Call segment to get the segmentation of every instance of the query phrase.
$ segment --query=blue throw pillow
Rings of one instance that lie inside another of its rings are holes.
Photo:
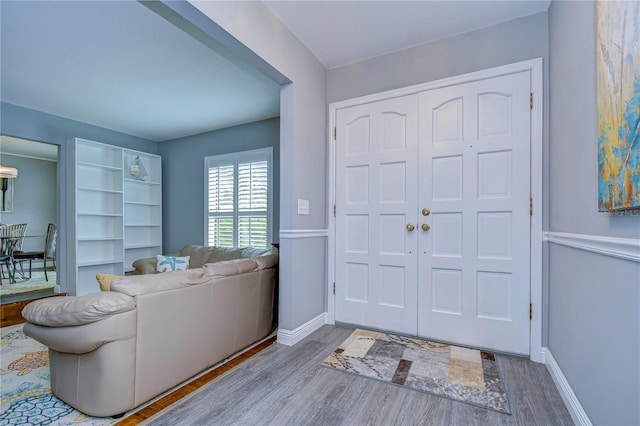
[[[167,256],[157,255],[157,271],[162,272],[182,270],[188,269],[190,256],[181,257],[171,256]]]

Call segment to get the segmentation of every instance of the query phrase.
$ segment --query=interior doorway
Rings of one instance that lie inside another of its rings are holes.
[[[58,176],[59,147],[56,145],[2,135],[0,139],[0,165],[17,170],[17,176],[6,185],[12,187],[12,194],[4,194],[12,199],[0,213],[0,225],[26,225],[11,254],[12,259],[2,265],[2,284],[0,288],[0,303],[4,304],[35,299],[52,295],[59,291],[57,274],[55,233],[51,233],[51,225],[58,227]],[[51,242],[47,250],[47,267],[45,275],[44,255],[48,231]]]
[[[330,106],[331,123],[337,137],[332,143],[331,199],[335,204],[330,220],[328,322],[350,323],[466,345],[528,355],[535,361],[541,360],[541,268],[542,184],[541,180],[542,108],[541,60],[533,60],[341,102]],[[418,132],[411,129],[418,116]],[[405,105],[391,105],[402,99]],[[394,206],[404,207],[392,212]]]

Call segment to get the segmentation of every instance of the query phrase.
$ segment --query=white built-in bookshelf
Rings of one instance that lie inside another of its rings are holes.
[[[67,289],[70,294],[80,295],[100,291],[95,277],[97,273],[122,275],[126,272],[133,270],[131,263],[137,259],[162,253],[162,213],[161,158],[156,155],[126,149],[106,144],[80,139],[69,141],[67,175],[68,195],[68,216],[72,222],[68,224],[68,242],[70,246]],[[141,179],[131,174],[131,166],[135,159],[148,174]]]

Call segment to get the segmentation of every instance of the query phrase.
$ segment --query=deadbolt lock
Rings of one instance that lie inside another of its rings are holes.
[[[422,214],[423,216],[427,216],[431,213],[430,210],[431,209],[425,208],[422,209]]]
[[[429,225],[425,223],[421,225],[421,227],[423,231],[429,231],[430,229],[430,225]]]

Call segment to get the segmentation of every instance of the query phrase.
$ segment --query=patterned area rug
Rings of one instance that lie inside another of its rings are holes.
[[[56,285],[56,271],[48,271],[47,273],[49,280],[45,281],[44,271],[32,271],[32,279],[22,280],[18,277],[16,283],[9,283],[9,278],[3,278],[2,283],[0,286],[0,296],[4,296],[31,291],[44,290],[52,288]],[[27,272],[27,278],[28,276],[28,270]]]
[[[0,425],[67,425],[96,426],[109,425],[117,421],[111,418],[94,418],[85,415],[53,396],[51,392],[49,363],[47,347],[28,337],[22,332],[23,324],[0,328]]]
[[[324,361],[323,365],[342,371],[352,373],[463,402],[502,413],[511,414],[508,399],[498,371],[494,354],[482,351],[378,332],[356,329],[349,338]]]

